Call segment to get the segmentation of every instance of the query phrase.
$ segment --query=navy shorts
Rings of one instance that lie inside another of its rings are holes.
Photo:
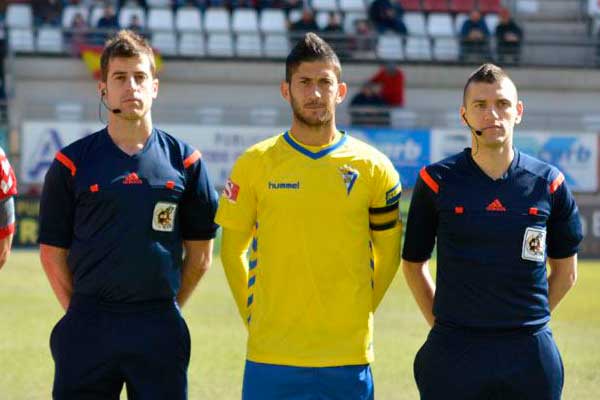
[[[75,295],[66,314],[58,322],[51,333],[50,345],[55,365],[53,396],[54,400],[117,400],[125,383],[129,400],[187,400],[187,370],[190,354],[190,338],[188,329],[174,301],[164,301],[135,304],[109,305],[98,303],[95,299]]]
[[[300,367],[258,363],[247,360],[245,368],[242,395],[242,400],[374,400],[374,390],[372,374],[369,365],[354,365],[334,367]]]
[[[471,399],[556,400],[560,399],[564,380],[564,372],[561,358],[550,329],[546,327],[530,332],[517,331],[489,333],[467,331],[435,325],[425,343],[417,353],[414,363],[414,375],[422,400],[452,399],[471,400]]]

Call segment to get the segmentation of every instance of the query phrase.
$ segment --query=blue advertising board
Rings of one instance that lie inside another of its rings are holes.
[[[425,129],[413,129],[409,130],[399,129],[373,128],[352,128],[349,133],[353,136],[370,144],[388,156],[395,167],[401,176],[401,181],[404,188],[408,188],[413,187],[416,182],[419,171],[422,167],[430,163],[431,157],[431,135],[429,130]]]

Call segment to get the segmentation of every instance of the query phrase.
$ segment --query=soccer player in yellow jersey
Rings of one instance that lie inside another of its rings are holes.
[[[372,147],[336,129],[335,109],[344,99],[348,87],[341,80],[341,67],[338,58],[329,45],[315,34],[308,32],[293,49],[286,60],[286,79],[281,84],[281,93],[291,106],[293,113],[291,130],[252,146],[237,160],[221,197],[216,220],[223,227],[222,262],[237,305],[249,332],[242,398],[248,400],[293,399],[373,399],[374,388],[369,363],[373,361],[373,315],[395,274],[399,264],[402,228],[399,216],[400,181],[398,174],[387,157]]]

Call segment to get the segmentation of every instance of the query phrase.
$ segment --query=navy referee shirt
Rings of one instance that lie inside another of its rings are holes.
[[[106,128],[73,143],[59,151],[46,175],[40,206],[40,243],[69,249],[67,264],[73,275],[74,293],[95,297],[104,302],[119,303],[174,299],[181,284],[182,240],[208,240],[214,238],[217,228],[214,221],[217,205],[217,195],[210,181],[200,153],[181,141],[158,129],[153,130],[143,149],[138,154],[128,155],[113,142]]]
[[[433,313],[439,323],[465,328],[506,329],[541,326],[550,320],[546,263],[546,255],[552,258],[565,258],[575,254],[582,239],[582,229],[576,204],[562,174],[555,167],[515,150],[515,156],[505,176],[495,181],[482,171],[472,158],[470,148],[463,152],[422,169],[414,190],[408,215],[403,257],[406,261],[421,262],[429,259],[437,239],[437,274]]]

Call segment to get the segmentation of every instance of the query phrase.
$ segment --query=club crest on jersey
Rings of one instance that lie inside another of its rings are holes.
[[[157,202],[154,209],[152,222],[152,226],[155,231],[170,232],[174,231],[174,226],[175,212],[178,204],[173,203],[161,202]]]
[[[525,231],[522,248],[522,258],[525,260],[535,261],[539,262],[544,261],[545,257],[546,231],[540,228],[528,227]]]
[[[227,179],[223,190],[222,195],[232,203],[236,203],[240,188],[237,184],[230,179]]]
[[[355,183],[355,182],[359,175],[359,172],[348,165],[344,165],[338,168],[342,176],[347,191],[347,195],[349,195]]]

